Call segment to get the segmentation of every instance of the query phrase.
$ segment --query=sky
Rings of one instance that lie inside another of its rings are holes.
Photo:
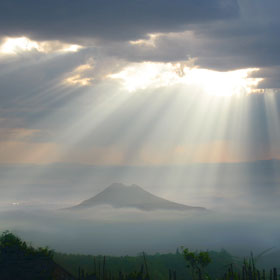
[[[280,173],[280,128],[279,123],[280,95],[280,35],[279,0],[243,0],[85,0],[81,1],[67,0],[0,0],[0,207],[22,204],[73,205],[97,193],[113,182],[140,185],[155,194],[181,203],[203,206],[212,209],[278,209]]]
[[[184,164],[192,162],[237,162],[279,159],[280,153],[278,144],[279,70],[278,37],[279,33],[278,2],[220,0],[208,1],[135,1],[77,1],[13,1],[1,1],[0,38],[0,84],[1,88],[0,123],[0,164],[33,164],[38,165],[62,162],[96,165],[155,165]]]

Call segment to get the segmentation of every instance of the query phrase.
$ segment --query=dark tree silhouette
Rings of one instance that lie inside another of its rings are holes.
[[[54,268],[53,256],[53,252],[47,248],[35,248],[23,241],[17,236],[10,232],[6,231],[0,237],[0,279],[6,280],[11,279],[15,280],[19,279],[23,280],[28,279],[52,279],[52,275]]]

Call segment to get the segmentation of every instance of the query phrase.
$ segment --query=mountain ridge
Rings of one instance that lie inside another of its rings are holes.
[[[115,208],[134,208],[147,211],[160,210],[177,210],[181,211],[192,210],[206,210],[205,208],[196,206],[191,206],[178,203],[165,199],[159,197],[145,190],[137,185],[133,184],[129,186],[121,183],[113,183],[102,191],[96,195],[88,199],[81,202],[80,204],[67,208],[69,210],[78,210],[92,208],[98,206],[105,205],[109,205]]]

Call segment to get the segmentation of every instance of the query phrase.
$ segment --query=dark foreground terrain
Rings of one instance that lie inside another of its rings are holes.
[[[211,251],[192,252],[185,248],[176,249],[176,253],[147,255],[143,252],[137,256],[128,256],[120,257],[67,254],[57,253],[45,247],[34,248],[10,232],[6,231],[0,236],[0,279],[6,280],[61,279],[73,279],[88,280],[92,279],[101,280],[146,280],[150,279],[157,280],[165,279],[174,280],[188,279],[199,280],[220,279],[249,280],[276,280],[280,279],[276,268],[264,270],[259,260],[271,250],[268,250],[255,257],[251,252],[250,258],[239,259],[232,256],[224,249],[219,252]],[[270,254],[268,259],[274,255]]]

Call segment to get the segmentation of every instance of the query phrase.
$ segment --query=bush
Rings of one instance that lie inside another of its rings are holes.
[[[47,248],[35,248],[23,241],[19,237],[8,231],[6,231],[1,234],[0,239],[0,278],[4,280],[5,279],[14,279],[12,280],[21,279],[51,279],[51,275],[53,270],[53,252]]]

